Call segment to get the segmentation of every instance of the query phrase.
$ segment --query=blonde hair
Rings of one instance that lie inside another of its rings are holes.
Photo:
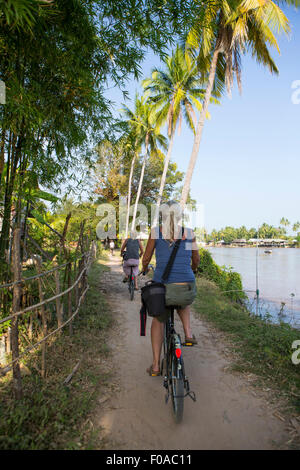
[[[170,201],[162,205],[162,212],[162,228],[164,236],[167,240],[173,241],[175,238],[175,229],[179,227],[179,225],[182,220],[182,210],[180,206],[176,201]]]

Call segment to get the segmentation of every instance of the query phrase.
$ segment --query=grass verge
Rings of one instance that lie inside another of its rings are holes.
[[[43,380],[38,371],[40,358],[38,353],[31,356],[27,362],[26,367],[22,367],[24,398],[18,402],[13,399],[11,375],[0,383],[0,449],[86,449],[93,448],[93,441],[98,439],[99,429],[95,429],[91,424],[89,417],[96,405],[96,398],[104,392],[110,378],[110,373],[102,364],[109,353],[106,342],[107,330],[112,324],[113,320],[107,304],[99,289],[104,271],[110,269],[96,261],[91,267],[88,278],[90,287],[79,313],[75,319],[73,327],[73,336],[69,337],[67,328],[62,335],[55,338],[47,347],[47,377]],[[79,360],[80,366],[69,385],[63,385],[64,380],[70,373]]]
[[[292,328],[287,324],[283,323],[276,325],[249,314],[243,306],[225,297],[214,283],[203,278],[197,278],[197,297],[193,306],[199,317],[207,320],[225,334],[230,343],[230,347],[235,354],[236,359],[232,365],[233,370],[255,374],[258,379],[258,383],[266,383],[287,399],[294,411],[300,412],[300,364],[296,365],[291,361],[292,355],[295,351],[292,347],[293,342],[300,339],[300,331]]]

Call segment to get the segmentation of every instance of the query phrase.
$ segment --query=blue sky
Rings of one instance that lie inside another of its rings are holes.
[[[205,212],[205,225],[208,230],[219,229],[227,225],[236,226],[244,225],[256,227],[264,222],[277,226],[281,217],[286,217],[293,223],[300,219],[300,200],[299,187],[300,165],[300,106],[292,103],[292,83],[300,78],[300,12],[286,7],[285,11],[291,23],[292,31],[290,40],[283,36],[279,38],[281,56],[274,49],[273,56],[279,69],[279,76],[272,75],[249,56],[244,57],[242,74],[243,80],[243,94],[239,95],[236,84],[231,99],[225,95],[220,106],[210,106],[211,120],[206,122],[201,145],[191,187],[191,195],[199,203],[204,204]],[[176,135],[172,160],[176,162],[180,170],[186,171],[193,144],[192,132],[183,124],[180,136]],[[149,52],[142,66],[143,78],[149,76],[151,68],[160,64],[159,58]],[[121,92],[116,89],[109,89],[106,96],[114,101],[116,113],[120,108],[123,98]],[[130,97],[134,98],[135,90],[140,90],[139,83],[132,80],[127,87]],[[133,103],[127,100],[126,104],[133,108]]]

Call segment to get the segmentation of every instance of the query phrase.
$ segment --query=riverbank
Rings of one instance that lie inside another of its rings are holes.
[[[250,315],[244,307],[235,302],[230,301],[213,282],[203,278],[197,278],[197,285],[198,292],[194,307],[198,317],[207,321],[224,334],[224,338],[233,356],[231,370],[247,375],[251,374],[254,378],[253,384],[258,387],[270,388],[275,397],[283,399],[286,411],[292,413],[299,424],[298,430],[300,435],[300,364],[296,365],[292,363],[292,355],[295,351],[292,347],[294,341],[300,340],[300,332],[286,324],[275,325],[266,320]]]
[[[228,271],[232,270],[240,274],[243,288],[249,298],[249,309],[255,313],[257,308],[259,314],[263,316],[271,315],[273,323],[279,323],[283,320],[295,327],[300,328],[300,290],[298,281],[300,277],[300,250],[280,248],[273,249],[271,254],[266,254],[263,248],[259,248],[258,253],[256,250],[240,248],[224,248],[210,247],[205,251],[208,251],[217,265],[221,266]],[[255,299],[256,293],[256,289],[259,289],[259,301],[257,305]]]

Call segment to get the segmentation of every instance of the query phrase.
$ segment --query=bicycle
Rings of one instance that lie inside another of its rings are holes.
[[[196,398],[195,393],[190,390],[188,378],[185,374],[184,362],[182,355],[182,345],[180,335],[176,333],[174,325],[174,311],[177,306],[172,306],[170,309],[170,313],[164,327],[164,340],[163,344],[164,352],[164,356],[161,363],[161,374],[164,378],[163,385],[167,390],[165,399],[166,405],[168,402],[171,390],[172,405],[175,422],[179,424],[183,420],[184,398],[188,396],[195,402]]]
[[[133,274],[133,266],[130,266],[130,274],[128,277],[127,284],[128,282],[128,288],[130,296],[130,297],[131,302],[134,298],[135,282],[135,277]],[[122,254],[123,261],[124,261],[124,257],[126,252],[124,251]]]

